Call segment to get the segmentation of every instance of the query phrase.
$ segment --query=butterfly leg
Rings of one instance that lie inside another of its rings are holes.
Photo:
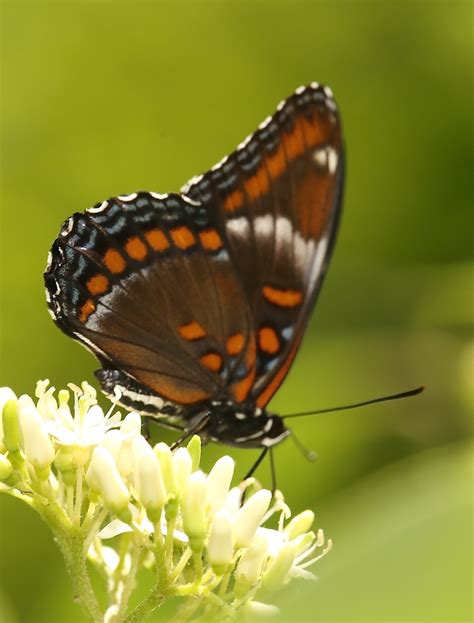
[[[211,413],[206,413],[195,425],[185,431],[176,441],[171,444],[170,448],[172,451],[174,450],[190,437],[202,431],[207,425],[211,416]]]
[[[150,441],[151,435],[149,423],[149,419],[147,418],[141,418],[141,433],[145,438],[148,441]]]
[[[263,460],[269,449],[270,448],[264,448],[263,450],[255,462],[252,467],[246,475],[242,480],[244,481],[251,477],[259,466]]]

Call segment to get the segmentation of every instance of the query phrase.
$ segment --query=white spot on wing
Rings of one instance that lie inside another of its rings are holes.
[[[249,222],[247,218],[242,216],[242,217],[233,218],[228,220],[226,224],[226,228],[229,235],[235,235],[244,238],[248,236],[250,232],[250,226]]]
[[[101,204],[96,207],[91,207],[88,209],[87,210],[88,213],[99,213],[103,211],[107,208],[108,204],[108,201],[103,201]]]
[[[183,194],[182,196],[184,201],[194,206],[199,206],[201,205],[200,202],[194,200]]]
[[[66,236],[70,233],[73,227],[73,219],[71,216],[64,224],[63,228],[61,231],[61,236],[65,237]]]
[[[337,153],[332,147],[328,147],[327,150],[328,167],[330,174],[334,174],[337,168],[338,161],[338,157]]]
[[[118,198],[121,201],[125,202],[129,202],[134,201],[137,197],[137,193],[130,193],[132,194],[124,195],[119,195]]]
[[[52,255],[51,251],[48,251],[46,267],[45,266],[45,271],[49,271],[51,267],[52,261]]]
[[[203,176],[203,174],[193,176],[181,189],[182,194],[183,193],[187,193],[190,189],[193,186],[197,184],[202,180]]]
[[[311,88],[315,89],[315,90],[319,88],[319,86],[320,86],[318,82],[313,81],[313,83],[312,81],[310,85],[311,87]]]
[[[306,87],[305,86],[302,86],[298,87],[295,91],[295,92],[297,95],[302,94],[305,90]]]
[[[151,191],[150,192],[149,194],[154,198],[160,200],[166,199],[168,196],[168,194],[163,194]]]
[[[228,160],[228,156],[225,156],[217,163],[213,166],[212,166],[211,170],[215,171],[221,168],[224,163]]]
[[[263,130],[264,129],[268,126],[272,119],[271,115],[270,117],[269,115],[264,121],[260,123],[259,128],[259,129]]]
[[[274,227],[274,220],[271,214],[267,214],[263,216],[259,216],[255,218],[255,223],[254,228],[257,236],[266,237],[272,235]]]
[[[249,134],[237,147],[237,149],[244,149],[252,139],[253,135],[251,134]]]
[[[326,149],[327,148],[317,148],[313,153],[313,159],[316,164],[321,168],[325,167],[327,165],[328,159],[328,153]]]
[[[276,240],[278,246],[285,245],[291,245],[293,240],[293,227],[291,221],[285,217],[279,216],[276,220]]]
[[[326,96],[330,99],[334,98],[333,97],[333,93],[329,86],[325,86],[324,88],[324,92]]]

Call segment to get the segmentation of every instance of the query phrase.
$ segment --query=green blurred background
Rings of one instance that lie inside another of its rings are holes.
[[[59,332],[46,312],[42,280],[46,254],[64,218],[107,197],[136,190],[175,191],[194,174],[206,169],[227,153],[298,86],[314,80],[331,85],[343,114],[348,156],[348,176],[344,218],[331,268],[296,364],[271,404],[277,412],[285,413],[355,401],[426,384],[428,390],[420,397],[356,411],[294,421],[295,433],[319,455],[316,463],[307,463],[290,440],[277,449],[278,483],[293,509],[315,508],[318,523],[334,541],[334,551],[317,566],[320,583],[297,582],[279,595],[283,621],[372,622],[463,622],[472,620],[472,420],[473,394],[472,289],[472,4],[468,2],[196,2],[190,3],[2,2],[2,63],[1,384],[32,394],[36,380],[47,376],[59,388],[69,381],[91,380],[96,364],[91,355]],[[18,502],[3,496],[0,500],[0,622],[81,622],[61,560],[44,524]],[[233,451],[241,476],[256,457],[254,451]],[[210,464],[223,448],[208,447],[203,463]],[[260,469],[260,479],[269,484],[268,464]]]

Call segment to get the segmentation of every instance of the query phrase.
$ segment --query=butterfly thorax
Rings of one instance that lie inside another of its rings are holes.
[[[241,403],[237,404],[227,400],[212,400],[214,401],[200,405],[200,414],[202,425],[199,434],[206,440],[248,448],[267,448],[277,444],[290,434],[290,430],[286,429],[281,418],[277,415],[260,408],[250,403]]]

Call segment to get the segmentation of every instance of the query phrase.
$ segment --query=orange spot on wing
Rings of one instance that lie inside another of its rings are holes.
[[[185,339],[190,341],[199,339],[205,336],[206,334],[204,330],[199,323],[193,321],[190,323],[178,326],[178,331],[181,337]]]
[[[308,119],[303,115],[301,118],[301,128],[304,135],[305,141],[309,146],[313,146],[317,144],[323,143],[329,139],[329,130],[327,122],[324,123],[319,117],[313,117],[312,119]]]
[[[131,258],[135,260],[140,261],[144,260],[147,254],[147,250],[145,245],[139,237],[135,236],[130,238],[129,238],[125,245],[125,249],[127,253]]]
[[[266,169],[263,163],[256,171],[254,175],[246,180],[244,184],[245,189],[247,193],[251,199],[255,199],[264,194],[268,191],[269,181],[267,176]]]
[[[187,249],[195,244],[196,240],[193,233],[188,227],[184,226],[180,226],[170,230],[170,233],[174,243],[177,247],[184,250]]]
[[[280,289],[269,286],[263,286],[263,294],[266,300],[280,307],[297,307],[302,301],[303,296],[301,291],[290,289]]]
[[[109,281],[106,276],[101,274],[97,274],[88,280],[87,284],[87,288],[91,295],[96,295],[101,294],[107,291],[109,285]]]
[[[280,347],[280,342],[278,337],[276,333],[273,328],[269,327],[264,327],[259,330],[258,337],[258,341],[260,349],[266,353],[271,354],[277,353]]]
[[[240,208],[243,203],[244,199],[244,195],[241,190],[237,189],[228,195],[224,201],[224,209],[228,212],[232,212]]]
[[[291,132],[289,134],[283,133],[283,139],[284,143],[287,157],[290,160],[292,160],[303,154],[305,147],[300,119],[296,118]]]
[[[85,323],[91,314],[95,311],[96,307],[95,302],[91,299],[87,299],[83,305],[81,306],[79,316],[79,320],[84,323]]]
[[[280,368],[270,382],[257,398],[256,403],[259,408],[264,408],[270,400],[286,376],[295,357],[299,344],[299,339],[295,344]]]
[[[123,272],[126,266],[126,262],[122,255],[118,251],[114,249],[109,249],[105,254],[103,260],[104,264],[111,273],[116,274]]]
[[[221,369],[222,363],[222,357],[218,353],[210,352],[200,357],[199,360],[202,366],[209,370],[213,372],[217,372]]]
[[[238,355],[242,350],[244,346],[245,340],[244,335],[240,332],[232,335],[227,339],[226,346],[227,353],[232,356]]]
[[[252,335],[247,347],[244,359],[248,371],[245,377],[232,386],[232,392],[236,401],[241,402],[246,399],[253,385],[256,375],[256,345],[254,335]]]
[[[157,228],[145,232],[145,237],[149,245],[156,251],[161,252],[165,250],[169,247],[169,243],[163,231]]]
[[[278,178],[285,170],[287,166],[287,161],[285,156],[285,152],[282,144],[280,143],[274,154],[267,156],[266,160],[266,164],[270,174],[273,179]]]
[[[209,251],[215,251],[221,248],[223,244],[221,237],[215,229],[208,229],[200,232],[199,235],[200,240],[204,248]]]
[[[255,367],[253,367],[249,374],[240,381],[235,384],[233,388],[233,393],[236,401],[240,402],[244,401],[247,397],[252,386],[256,375]]]

